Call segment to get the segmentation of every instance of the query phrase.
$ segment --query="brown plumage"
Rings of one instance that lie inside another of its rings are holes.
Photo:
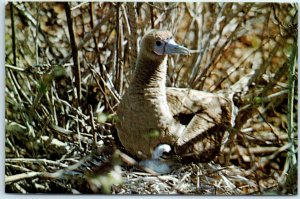
[[[172,34],[168,31],[152,30],[142,38],[141,46],[137,61],[134,77],[121,101],[117,110],[117,114],[119,120],[116,125],[120,141],[128,152],[143,159],[149,158],[156,147],[160,144],[168,144],[173,146],[174,152],[182,158],[202,162],[206,162],[212,160],[219,152],[223,135],[227,127],[231,125],[232,109],[232,104],[231,100],[216,94],[190,89],[178,88],[168,88],[165,86],[166,82],[167,64],[167,55],[178,54],[189,54],[189,50],[182,46],[177,45],[172,38]]]

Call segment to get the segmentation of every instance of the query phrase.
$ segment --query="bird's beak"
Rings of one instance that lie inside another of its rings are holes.
[[[171,39],[167,41],[165,47],[165,54],[173,55],[177,54],[190,55],[190,53],[189,49],[188,49],[183,46],[178,45],[173,39]]]

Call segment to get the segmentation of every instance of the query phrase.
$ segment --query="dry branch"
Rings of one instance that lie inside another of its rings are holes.
[[[65,7],[65,10],[67,19],[67,23],[69,32],[71,48],[72,49],[73,63],[73,71],[75,78],[75,83],[77,95],[75,98],[76,100],[76,107],[79,107],[81,103],[81,75],[79,62],[78,51],[77,45],[75,39],[73,27],[73,20],[71,14],[71,10],[68,2],[66,2],[64,3]]]

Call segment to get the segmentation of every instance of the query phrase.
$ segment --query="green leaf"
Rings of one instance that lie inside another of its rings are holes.
[[[157,130],[150,130],[146,135],[147,137],[152,138],[156,138],[160,136],[160,132]]]
[[[263,101],[261,97],[255,97],[253,100],[255,104],[261,104]]]
[[[98,122],[103,124],[104,123],[107,121],[108,117],[108,115],[102,112],[98,112],[100,113],[97,113],[97,120]]]
[[[261,39],[259,37],[255,36],[253,36],[251,41],[252,47],[257,48],[261,46]]]
[[[47,82],[42,80],[43,81],[39,81],[39,85],[38,88],[39,92],[44,93],[48,92],[47,91],[48,84],[47,83]]]
[[[66,72],[65,73],[65,69],[61,66],[54,66],[52,73],[53,78],[55,78],[59,77],[64,76]]]

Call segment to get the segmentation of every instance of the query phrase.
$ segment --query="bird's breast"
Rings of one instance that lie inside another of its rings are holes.
[[[147,156],[151,156],[152,151],[157,145],[161,143],[165,143],[170,144],[175,142],[178,137],[176,137],[174,120],[170,111],[167,104],[166,98],[163,96],[151,96],[143,94],[134,94],[130,93],[132,94],[125,95],[119,106],[117,111],[118,119],[117,129],[120,140],[124,147],[132,153],[136,154],[140,151]]]

